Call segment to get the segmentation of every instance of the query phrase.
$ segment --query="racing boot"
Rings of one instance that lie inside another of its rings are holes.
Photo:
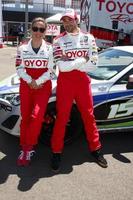
[[[31,161],[31,157],[34,155],[35,151],[33,150],[33,146],[28,145],[24,145],[23,147],[22,145],[22,151],[21,149],[20,154],[17,161],[17,165],[20,166],[28,166],[29,165]]]
[[[98,165],[104,168],[107,168],[108,166],[107,162],[103,155],[104,154],[102,154],[100,149],[97,150],[92,152],[91,153],[91,154],[95,161]]]
[[[60,168],[61,160],[61,153],[53,153],[52,156],[51,163],[51,167],[54,172],[59,172]]]

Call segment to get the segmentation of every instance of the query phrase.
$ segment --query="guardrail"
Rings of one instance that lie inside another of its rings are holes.
[[[1,38],[0,36],[1,42],[2,43],[4,44],[2,45],[7,45],[18,46],[19,42],[19,36],[2,36]]]

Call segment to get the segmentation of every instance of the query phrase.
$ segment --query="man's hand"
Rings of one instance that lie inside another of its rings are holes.
[[[88,62],[90,58],[88,57],[90,56],[86,56],[84,57],[86,61],[87,62]]]
[[[69,59],[65,53],[63,54],[62,55],[61,60],[64,61],[68,61]]]

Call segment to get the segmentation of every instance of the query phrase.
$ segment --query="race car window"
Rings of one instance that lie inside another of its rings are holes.
[[[94,79],[101,80],[108,80],[110,79],[122,71],[126,67],[133,62],[133,53],[131,53],[117,49],[107,49],[99,54],[99,59],[97,68],[91,72],[89,72],[90,77]]]
[[[132,69],[129,71],[116,82],[115,85],[118,84],[127,84],[128,82],[129,76],[133,74],[133,69]]]

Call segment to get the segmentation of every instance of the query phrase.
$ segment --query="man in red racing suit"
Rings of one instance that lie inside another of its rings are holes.
[[[98,59],[97,47],[93,35],[88,33],[84,33],[78,28],[77,23],[77,15],[73,9],[68,9],[61,19],[63,24],[66,31],[54,39],[53,45],[54,57],[56,64],[59,69],[59,74],[57,82],[57,116],[56,120],[51,141],[51,145],[53,154],[51,162],[51,166],[54,171],[58,171],[60,167],[61,155],[63,149],[64,143],[65,127],[69,119],[70,113],[72,106],[74,100],[75,100],[82,117],[85,129],[87,139],[90,151],[95,160],[99,165],[103,167],[107,167],[107,162],[103,156],[101,152],[101,144],[99,140],[99,134],[97,129],[95,120],[93,112],[93,104],[91,88],[90,81],[91,83],[90,77],[86,73],[96,68],[97,63]]]

